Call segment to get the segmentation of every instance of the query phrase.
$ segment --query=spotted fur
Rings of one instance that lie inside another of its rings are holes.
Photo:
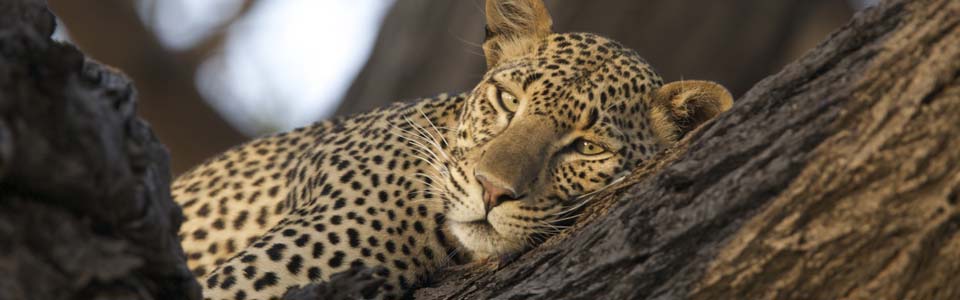
[[[687,131],[730,106],[730,95],[718,85],[706,82],[685,82],[667,89],[655,71],[633,51],[610,39],[587,33],[549,33],[549,17],[539,0],[488,1],[488,38],[484,45],[490,69],[472,92],[399,104],[364,114],[321,122],[296,130],[254,140],[222,154],[175,180],[172,193],[188,217],[179,232],[191,269],[202,278],[206,299],[276,299],[292,287],[325,280],[353,266],[382,267],[377,275],[387,279],[382,288],[384,298],[396,298],[424,281],[431,272],[453,263],[515,254],[537,244],[541,239],[557,231],[583,201],[583,196],[606,186],[683,135]]]

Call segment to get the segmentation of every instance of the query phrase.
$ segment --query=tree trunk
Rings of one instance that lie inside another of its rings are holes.
[[[183,216],[169,194],[170,175],[167,153],[146,124],[135,115],[134,91],[129,80],[110,69],[88,60],[73,46],[56,43],[49,38],[54,28],[54,19],[41,0],[0,1],[0,299],[200,299],[200,288],[186,266],[176,233]]]
[[[849,19],[851,12],[845,1],[827,0],[747,0],[725,1],[674,0],[643,0],[549,1],[547,3],[554,18],[555,30],[559,32],[579,31],[596,32],[615,39],[636,50],[656,67],[667,81],[692,78],[719,81],[729,88],[734,95],[740,95],[760,80],[811,47],[831,30]],[[446,92],[459,92],[471,90],[485,72],[485,62],[479,46],[483,39],[483,1],[413,0],[398,0],[385,19],[371,56],[345,96],[337,114],[357,113],[397,101],[414,99]]]
[[[960,2],[951,0],[891,0],[861,13],[817,47],[779,73],[760,82],[723,115],[689,137],[657,163],[639,169],[621,188],[594,199],[579,227],[553,239],[499,271],[476,266],[441,275],[436,286],[416,291],[417,299],[598,299],[876,299],[960,299],[960,207]]]

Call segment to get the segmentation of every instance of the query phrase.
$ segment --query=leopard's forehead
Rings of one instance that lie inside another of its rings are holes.
[[[567,76],[575,76],[597,72],[604,66],[625,68],[620,76],[631,77],[631,73],[652,78],[655,74],[649,64],[644,60],[633,50],[624,46],[618,42],[602,36],[588,33],[557,33],[550,35],[541,42],[533,57],[537,62],[538,67],[554,70],[553,74],[557,76],[564,76],[564,74],[558,71],[567,66],[572,71],[582,74],[572,73]]]
[[[589,115],[594,110],[605,116],[615,118],[619,117],[632,118],[646,111],[650,93],[662,85],[663,81],[653,68],[633,50],[609,38],[589,33],[559,33],[549,35],[530,54],[507,61],[488,72],[486,80],[516,82],[521,90],[530,91],[530,109],[532,114],[562,116],[561,120],[574,121]],[[563,127],[568,124],[555,124]]]

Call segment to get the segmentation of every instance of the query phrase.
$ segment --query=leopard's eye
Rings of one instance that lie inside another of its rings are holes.
[[[508,92],[504,91],[500,91],[499,98],[502,107],[511,113],[516,113],[520,104],[520,100],[512,94]]]
[[[574,147],[577,152],[581,154],[590,156],[594,155],[598,155],[606,152],[606,149],[598,144],[583,139],[579,139],[574,143]]]

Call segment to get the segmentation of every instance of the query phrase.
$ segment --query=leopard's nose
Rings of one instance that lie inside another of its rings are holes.
[[[487,213],[504,202],[518,200],[520,197],[513,188],[509,187],[490,179],[485,174],[476,174],[476,178],[483,188],[483,199]]]

